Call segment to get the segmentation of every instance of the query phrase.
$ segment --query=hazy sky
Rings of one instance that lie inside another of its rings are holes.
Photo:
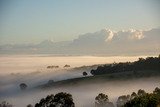
[[[53,39],[53,41],[62,41],[71,40],[78,37],[78,35],[90,32],[94,32],[104,28],[115,29],[113,30],[130,29],[130,28],[137,29],[146,29],[155,28],[160,26],[160,12],[159,14],[160,6],[160,0],[0,0],[0,44],[4,44],[11,43],[11,44],[18,43],[37,43],[43,40],[48,39]]]

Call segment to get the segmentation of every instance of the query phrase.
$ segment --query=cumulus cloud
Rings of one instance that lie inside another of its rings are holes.
[[[102,30],[92,33],[87,33],[79,36],[77,39],[73,40],[73,44],[76,45],[83,44],[81,45],[92,44],[94,45],[95,44],[100,44],[108,42],[112,40],[114,36],[114,35],[116,32],[110,29],[102,29]]]
[[[102,30],[92,33],[87,33],[79,36],[77,39],[73,40],[73,44],[75,45],[79,45],[79,44],[83,45],[92,44],[94,45],[97,44],[95,45],[105,43],[106,41],[110,41],[113,37],[114,34],[112,30],[108,29],[102,29]]]
[[[139,30],[133,30],[132,28],[130,38],[133,39],[138,39],[139,40],[144,38],[143,31]]]
[[[92,33],[88,33],[81,35],[76,39],[72,41],[60,42],[56,43],[52,41],[43,41],[42,43],[35,45],[27,46],[23,45],[19,46],[17,45],[11,46],[8,50],[8,45],[4,46],[0,46],[0,53],[23,53],[21,52],[28,53],[37,53],[37,54],[41,53],[60,54],[113,54],[124,54],[133,53],[131,54],[139,53],[137,54],[144,53],[159,53],[160,51],[160,35],[159,37],[160,32],[160,28],[156,28],[158,29],[144,30],[136,30],[132,29],[126,30],[114,31],[110,29],[103,29],[99,31]]]
[[[112,37],[112,39],[113,37],[115,41],[123,41],[121,40],[125,41],[136,40],[140,40],[144,38],[145,37],[142,30],[138,30],[131,29],[127,30],[122,30],[115,33]],[[112,40],[111,38],[110,40]]]
[[[104,41],[111,41],[114,35],[114,31],[110,30],[111,29],[106,29],[106,30],[108,34],[108,36],[106,40]]]

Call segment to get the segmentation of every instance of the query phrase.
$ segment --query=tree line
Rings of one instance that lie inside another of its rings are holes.
[[[160,107],[160,88],[156,87],[154,91],[152,93],[148,93],[141,89],[139,89],[137,93],[135,92],[133,92],[129,95],[125,95],[119,96],[116,102],[116,107]],[[74,102],[71,94],[69,93],[61,92],[54,95],[53,94],[46,96],[48,97],[43,98],[37,103],[34,106],[30,104],[27,105],[27,107],[75,107],[75,103]],[[109,101],[109,96],[103,93],[99,93],[95,98],[95,107],[115,107],[113,103]],[[0,102],[0,107],[12,107],[14,106],[5,101],[4,100],[1,104]]]
[[[109,74],[118,73],[129,72],[136,76],[138,74],[143,72],[141,71],[146,71],[142,73],[145,74],[150,73],[154,73],[153,72],[157,74],[158,72],[160,75],[160,55],[157,57],[148,57],[144,59],[145,58],[139,58],[139,60],[137,61],[131,62],[127,62],[121,63],[123,62],[118,63],[108,64],[102,66],[98,66],[97,69],[93,70],[92,69],[90,73],[93,75],[98,75]]]

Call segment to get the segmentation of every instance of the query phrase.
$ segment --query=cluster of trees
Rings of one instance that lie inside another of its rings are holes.
[[[47,69],[59,68],[59,66],[57,65],[49,65],[51,66],[47,66]],[[70,65],[66,64],[66,66],[65,64],[63,68],[67,68],[72,67]]]
[[[139,89],[137,93],[134,92],[130,95],[123,95],[118,97],[116,104],[117,107],[160,107],[160,88],[157,87],[152,93],[147,93],[143,90]],[[75,107],[75,105],[73,101],[72,95],[68,93],[62,92],[61,92],[54,95],[53,94],[46,96],[48,97],[43,98],[37,103],[36,103],[34,107]],[[113,103],[109,101],[108,95],[101,93],[95,97],[95,107],[114,107],[114,105]],[[5,101],[4,100],[1,104],[0,102],[0,107],[13,107],[13,106]],[[30,103],[27,107],[33,107]]]
[[[160,107],[160,90],[157,86],[153,92],[154,93],[147,93],[143,90],[139,90],[137,94],[135,94],[134,98],[130,99],[129,101],[124,104],[124,107]]]
[[[115,73],[127,72],[131,72],[136,75],[137,74],[141,71],[147,70],[148,71],[158,71],[159,74],[160,72],[159,73],[160,69],[160,54],[159,57],[147,57],[146,59],[142,58],[139,58],[139,60],[134,62],[117,63],[110,64],[102,66],[98,66],[96,70],[91,70],[91,74],[94,75],[110,74]]]
[[[47,66],[47,69],[59,68],[59,66],[55,65],[57,66],[53,65],[51,66]]]
[[[117,107],[160,107],[160,90],[157,86],[153,92],[154,93],[147,93],[143,90],[139,89],[137,93],[134,92],[130,95],[123,95],[118,97],[116,104]],[[95,107],[114,107],[113,103],[111,102],[109,102],[108,96],[102,93],[100,93],[95,99]]]
[[[72,98],[72,95],[68,93],[60,92],[62,93],[59,93],[55,95],[52,94],[47,96],[46,98],[42,98],[39,103],[35,104],[35,107],[75,107],[75,105]]]
[[[127,103],[133,100],[134,98],[145,95],[147,93],[143,90],[139,89],[137,93],[134,92],[133,91],[131,95],[125,95],[119,96],[116,103],[117,103],[117,107],[122,107]],[[148,107],[146,106],[141,106],[144,107]],[[137,103],[138,103],[138,102],[137,101]],[[130,106],[129,105],[129,107],[130,107]],[[136,105],[136,107],[137,107],[137,106]]]

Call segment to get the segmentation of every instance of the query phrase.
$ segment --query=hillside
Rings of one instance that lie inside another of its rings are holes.
[[[57,87],[78,85],[83,84],[100,83],[104,83],[108,81],[115,81],[128,80],[132,80],[141,78],[158,77],[160,76],[160,57],[149,57],[145,59],[141,58],[138,59],[140,60],[133,62],[119,63],[115,64],[99,65],[96,70],[91,70],[91,72],[92,76],[81,77],[58,81],[51,81],[47,83],[37,87],[42,88]]]
[[[147,71],[142,71],[141,70],[142,74],[135,77],[133,74],[134,73],[128,72],[118,73],[110,74],[98,75],[94,76],[82,77],[70,79],[58,81],[50,83],[48,83],[41,85],[35,88],[40,88],[45,89],[55,87],[53,88],[59,87],[57,88],[62,87],[76,86],[80,85],[89,84],[95,83],[95,84],[108,82],[111,81],[109,82],[118,81],[133,80],[144,78],[150,78],[155,77],[153,78],[158,78],[160,77],[160,73],[157,73],[159,71],[154,71],[152,72],[156,72],[151,74],[149,73],[144,75],[143,73]],[[150,72],[149,70],[148,72]]]

